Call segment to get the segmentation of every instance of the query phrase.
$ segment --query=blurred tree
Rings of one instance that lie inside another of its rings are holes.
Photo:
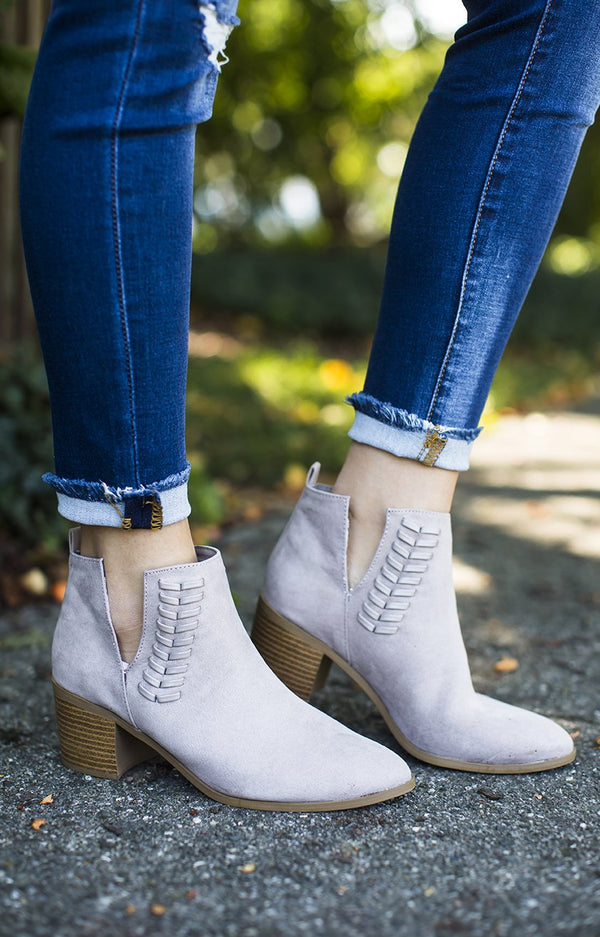
[[[597,120],[589,130],[585,139],[577,165],[557,226],[557,233],[579,237],[590,237],[600,248],[600,124]]]
[[[36,49],[49,7],[49,0],[0,0],[0,353],[10,349],[15,342],[31,341],[34,331],[33,316],[21,247],[17,202],[18,158],[22,119],[36,56]]]
[[[442,65],[446,42],[428,35],[405,0],[281,0],[276,5],[269,0],[241,1],[242,26],[234,31],[227,47],[230,60],[222,73],[213,119],[199,130],[196,248],[208,252],[219,244],[246,241],[274,243],[296,238],[314,244],[372,243],[385,235],[408,142],[418,115]]]
[[[0,42],[0,117],[11,115],[23,116],[30,83],[36,56],[36,50],[12,43]]]
[[[21,117],[24,112],[30,83],[37,54],[35,46],[40,33],[40,28],[48,7],[46,0],[21,0],[18,7],[15,0],[0,0],[0,118],[11,116]]]

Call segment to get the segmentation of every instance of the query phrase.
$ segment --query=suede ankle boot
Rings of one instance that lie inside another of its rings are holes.
[[[572,761],[576,753],[570,735],[550,719],[474,692],[460,628],[452,579],[452,542],[450,514],[411,509],[388,509],[384,534],[369,568],[359,585],[348,589],[346,573],[349,497],[334,494],[329,487],[317,484],[319,464],[315,463],[309,471],[306,487],[269,560],[264,588],[259,600],[252,637],[267,662],[288,686],[306,700],[323,683],[333,660],[372,698],[399,744],[412,755],[428,763],[461,770],[490,773],[525,773],[555,768]]]
[[[390,750],[351,731],[298,698],[269,670],[250,640],[235,610],[219,550],[209,547],[196,547],[197,563],[147,571],[144,575],[144,615],[142,639],[135,659],[129,665],[122,661],[110,616],[103,560],[79,555],[79,531],[72,531],[69,580],[53,643],[52,664],[62,761],[68,766],[97,777],[118,778],[132,766],[159,753],[204,794],[222,803],[259,809],[302,811],[347,809],[391,799],[412,790],[414,782],[407,764]]]

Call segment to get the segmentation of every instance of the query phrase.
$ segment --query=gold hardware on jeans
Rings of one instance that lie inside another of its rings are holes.
[[[447,443],[447,438],[440,435],[438,431],[439,427],[436,427],[427,433],[426,438],[418,458],[419,461],[428,466],[433,466]]]
[[[151,529],[158,529],[163,527],[163,511],[162,504],[157,500],[156,496],[153,496],[152,501],[147,503],[151,503],[151,524],[150,522]]]

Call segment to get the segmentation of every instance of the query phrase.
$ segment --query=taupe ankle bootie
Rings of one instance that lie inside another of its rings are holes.
[[[72,531],[69,580],[53,643],[52,658],[57,717],[62,757],[65,765],[98,777],[118,778],[133,765],[159,753],[205,794],[223,803],[261,809],[303,811],[346,809],[384,801],[408,792],[414,785],[409,767],[392,751],[352,732],[299,699],[276,678],[255,649],[235,610],[219,550],[197,546],[197,563],[144,572],[144,623],[139,650],[132,664],[123,664],[111,622],[102,560],[78,555],[78,531]]]
[[[576,754],[570,737],[561,727],[544,717],[474,692],[458,619],[452,579],[452,540],[449,514],[409,509],[388,509],[386,525],[379,547],[363,580],[353,590],[347,587],[346,566],[349,498],[332,493],[330,488],[317,484],[319,466],[316,462],[309,471],[306,487],[271,556],[253,628],[253,639],[268,663],[287,684],[305,699],[323,682],[332,659],[352,677],[374,701],[395,737],[406,751],[424,761],[444,767],[487,773],[525,773],[558,767],[572,761]]]

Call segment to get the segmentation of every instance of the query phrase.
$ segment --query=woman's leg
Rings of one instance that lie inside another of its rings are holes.
[[[220,554],[212,547],[192,547],[187,520],[184,414],[191,236],[192,179],[195,124],[209,117],[218,68],[218,51],[234,18],[231,0],[55,0],[35,75],[23,138],[22,187],[23,225],[28,266],[50,386],[57,472],[48,479],[58,492],[61,513],[84,526],[71,531],[69,579],[53,641],[52,664],[61,752],[67,765],[101,777],[120,777],[130,766],[159,751],[203,792],[225,803],[265,809],[343,809],[397,797],[414,786],[408,766],[392,752],[353,733],[301,702],[276,679],[250,642],[233,604]]]
[[[60,513],[83,526],[81,549],[85,554],[104,557],[114,622],[125,660],[133,658],[141,629],[142,570],[170,563],[189,562],[195,557],[188,525],[187,476],[184,433],[195,125],[209,117],[218,73],[208,53],[202,7],[190,0],[153,4],[140,0],[56,0],[42,45],[27,110],[22,144],[21,197],[23,231],[30,281],[51,393],[56,473],[45,477],[57,489]],[[235,21],[231,0],[218,4],[224,34]]]
[[[600,97],[600,3],[594,0],[580,4],[567,0],[466,0],[469,22],[460,29],[413,136],[399,190],[393,219],[382,304],[364,389],[350,399],[356,409],[352,446],[334,490],[351,496],[350,557],[353,582],[358,580],[370,561],[382,531],[386,507],[400,505],[449,511],[457,472],[468,468],[469,450],[478,433],[478,422],[499,360],[555,223],[587,127],[592,123]]]
[[[458,619],[452,580],[452,536],[449,512],[458,472],[468,467],[469,451],[495,368],[554,224],[586,127],[592,122],[600,94],[600,0],[579,4],[572,0],[467,0],[469,23],[460,31],[416,129],[399,190],[392,230],[381,312],[363,392],[350,398],[358,412],[350,434],[354,442],[333,490],[318,484],[318,464],[310,469],[304,492],[271,557],[252,635],[273,666],[286,676],[277,637],[291,633],[343,667],[376,702],[395,736],[410,753],[434,764],[473,771],[511,773],[552,769],[574,759],[573,743],[567,733],[549,720],[474,692]]]

